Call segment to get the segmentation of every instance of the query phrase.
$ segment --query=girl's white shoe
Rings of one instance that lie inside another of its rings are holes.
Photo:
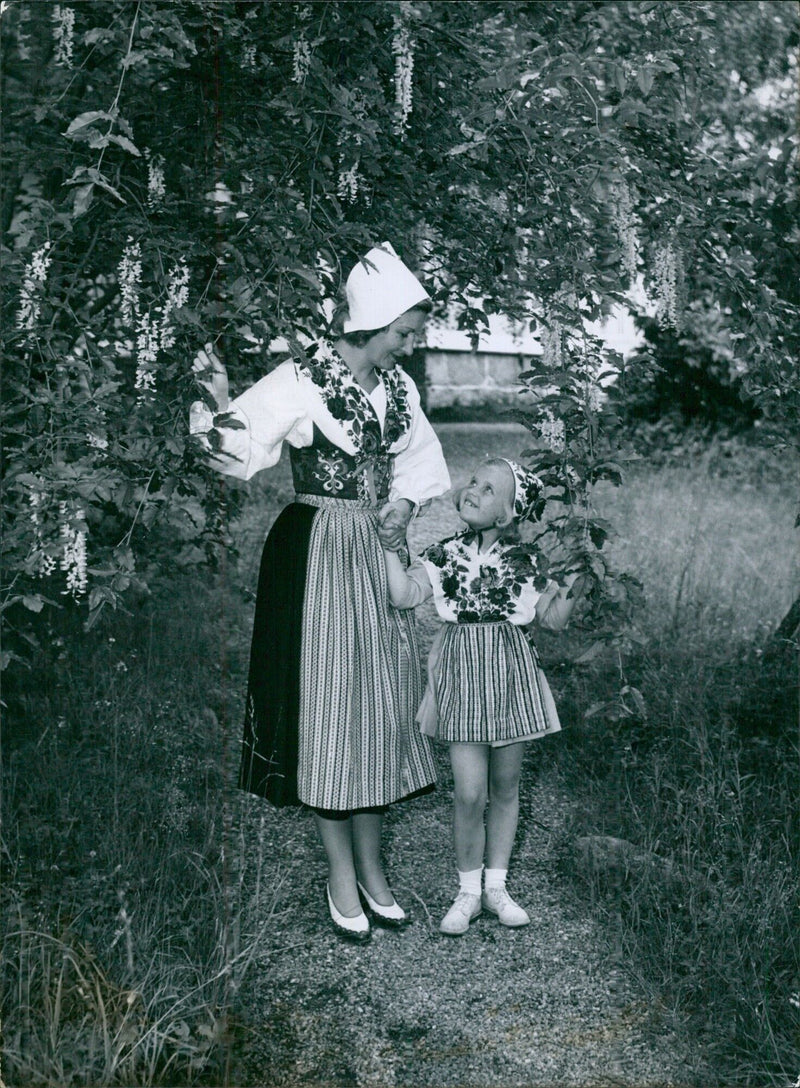
[[[408,918],[406,914],[396,901],[389,907],[376,902],[362,884],[358,883],[358,888],[365,900],[376,922],[391,928],[401,928],[407,924]]]
[[[341,914],[336,907],[331,896],[329,885],[326,885],[327,900],[332,921],[337,931],[348,939],[360,942],[367,941],[370,937],[370,929],[369,922],[363,911],[354,917],[348,917]]]
[[[440,924],[440,932],[450,936],[458,936],[466,933],[472,920],[481,914],[481,896],[464,891],[460,891],[447,913]]]
[[[513,900],[503,885],[499,887],[486,887],[483,893],[482,906],[487,910],[497,916],[501,924],[511,927],[517,927],[529,924],[530,918],[526,911]]]

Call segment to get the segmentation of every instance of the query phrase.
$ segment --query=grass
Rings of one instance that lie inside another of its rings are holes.
[[[796,924],[800,877],[797,796],[800,759],[796,718],[790,717],[796,672],[785,672],[784,720],[764,736],[747,732],[740,715],[767,636],[790,607],[798,587],[796,541],[785,478],[778,469],[769,483],[710,476],[702,463],[684,468],[640,469],[622,491],[597,493],[597,504],[621,534],[610,547],[616,562],[638,575],[646,587],[647,607],[640,623],[648,641],[644,652],[624,664],[625,680],[643,692],[648,716],[580,722],[580,708],[608,684],[609,674],[572,675],[568,699],[576,714],[561,768],[564,778],[581,801],[574,832],[616,835],[670,864],[621,878],[595,873],[589,889],[599,907],[617,915],[626,961],[640,965],[656,996],[693,1022],[730,1084],[792,1084],[800,1071],[800,927]]]
[[[106,629],[85,634],[68,616],[52,624],[39,662],[5,684],[3,947],[4,1078],[8,1085],[227,1084],[242,1041],[243,1019],[237,1000],[277,906],[277,885],[261,873],[263,819],[232,800],[258,547],[266,527],[291,490],[285,464],[248,487],[252,499],[240,529],[241,557],[218,576],[173,580]],[[638,469],[623,490],[598,490],[596,506],[619,527],[612,555],[646,584],[647,607],[640,621],[648,645],[629,661],[602,660],[579,670],[568,663],[581,644],[581,632],[540,638],[542,653],[567,729],[552,759],[576,802],[572,835],[605,834],[624,838],[665,863],[636,874],[585,873],[565,846],[562,878],[583,889],[593,908],[613,918],[628,970],[639,972],[656,999],[691,1020],[698,1037],[715,1056],[724,1083],[787,1085],[800,1073],[800,974],[796,732],[776,730],[770,737],[743,734],[735,716],[766,637],[790,605],[798,575],[786,469],[749,471],[743,451],[739,471],[721,476],[706,462]],[[488,449],[515,456],[525,443],[518,433],[471,426],[442,429],[443,444],[456,481]],[[582,717],[589,703],[613,697],[621,678],[642,691],[648,715]],[[444,501],[415,525],[415,543],[425,544],[458,524]]]

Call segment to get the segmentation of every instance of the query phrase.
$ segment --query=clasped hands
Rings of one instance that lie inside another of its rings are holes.
[[[389,551],[396,552],[405,546],[406,530],[413,512],[413,504],[408,500],[402,498],[386,504],[379,510],[377,529],[379,540],[383,548]]]

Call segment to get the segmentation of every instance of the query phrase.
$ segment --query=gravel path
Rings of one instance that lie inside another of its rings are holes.
[[[537,743],[559,743],[556,736],[530,745],[523,770],[520,824],[509,877],[510,890],[532,916],[531,926],[506,930],[492,915],[482,914],[461,939],[440,936],[437,925],[458,889],[451,843],[451,776],[445,748],[437,747],[438,791],[389,812],[384,839],[386,869],[400,902],[412,913],[412,924],[400,933],[376,929],[368,946],[350,946],[332,931],[325,902],[324,855],[309,817],[298,811],[273,809],[254,798],[243,798],[240,819],[250,867],[261,864],[258,950],[238,995],[246,1032],[231,1074],[236,1085],[482,1088],[493,1086],[698,1086],[712,1083],[686,1035],[646,996],[615,952],[615,937],[557,871],[573,804],[552,770],[537,766]],[[447,462],[469,468],[469,454],[482,446],[517,457],[523,433],[472,426],[440,429]],[[451,504],[439,499],[412,530],[412,551],[460,527]],[[423,649],[429,643],[436,622],[430,604],[417,611]]]
[[[533,918],[530,926],[515,930],[503,928],[491,914],[479,917],[464,937],[450,939],[438,933],[438,923],[457,889],[452,858],[449,770],[440,758],[440,788],[433,795],[394,809],[386,821],[385,860],[398,899],[411,911],[412,924],[401,933],[376,929],[368,946],[350,946],[331,930],[324,898],[324,856],[309,819],[301,813],[269,811],[256,800],[244,802],[253,839],[262,816],[262,884],[275,889],[274,909],[239,998],[248,1020],[245,1062],[233,1072],[235,1085],[304,1086],[428,1086],[486,1088],[490,1086],[697,1085],[710,1083],[692,1054],[690,1044],[645,997],[614,952],[614,937],[555,873],[557,853],[571,804],[549,772],[535,781],[536,767],[527,763],[520,825],[509,885]]]

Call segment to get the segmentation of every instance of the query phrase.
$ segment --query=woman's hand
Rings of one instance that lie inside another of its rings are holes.
[[[193,360],[192,369],[199,384],[208,391],[215,401],[218,412],[227,412],[229,405],[229,386],[227,372],[222,362],[214,351],[213,345],[209,342],[198,353]]]
[[[378,513],[378,534],[381,545],[389,551],[396,551],[404,546],[407,527],[410,521],[413,510],[413,505],[408,499],[401,499],[386,504]]]

